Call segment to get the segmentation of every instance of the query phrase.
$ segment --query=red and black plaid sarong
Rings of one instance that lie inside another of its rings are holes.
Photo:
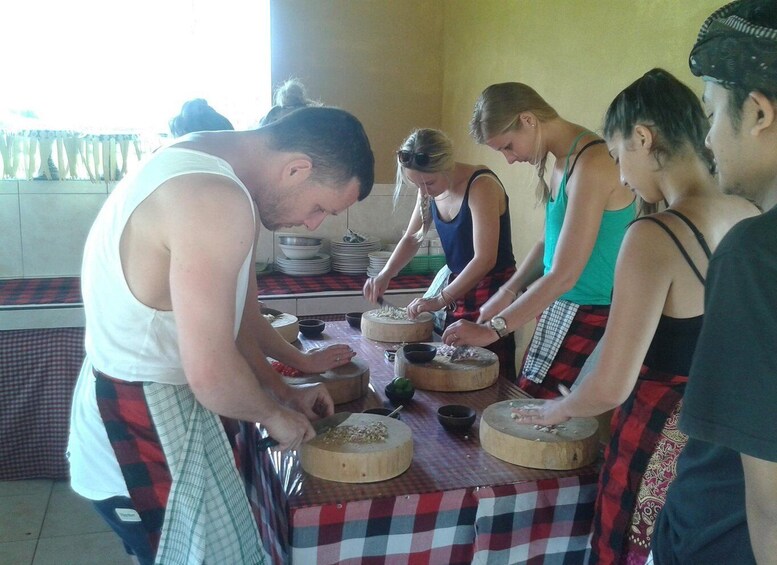
[[[166,507],[172,483],[172,477],[145,398],[144,382],[131,382],[115,380],[95,370],[96,383],[95,388],[97,403],[109,439],[124,477],[130,497],[148,535],[152,549],[156,552],[160,539]]]
[[[682,398],[688,378],[651,369],[643,365],[634,390],[624,404],[614,412],[611,422],[612,435],[605,453],[605,462],[601,472],[595,510],[591,558],[590,563],[625,563],[628,551],[626,540],[642,479],[668,418]],[[643,548],[646,557],[649,549]]]
[[[592,306],[580,305],[574,318],[553,362],[541,384],[536,383],[521,375],[518,380],[518,386],[532,397],[537,398],[555,398],[559,396],[558,385],[563,384],[569,388],[575,382],[583,365],[596,346],[604,333],[609,314],[610,306]]]
[[[499,289],[515,272],[515,267],[511,267],[502,271],[492,272],[479,281],[477,285],[457,300],[455,310],[448,312],[446,316],[446,327],[459,320],[466,320],[474,322],[478,319],[480,307],[492,296],[496,293]],[[514,333],[511,333],[486,347],[498,356],[499,364],[499,376],[507,378],[512,382],[516,380],[515,345]],[[453,281],[457,275],[453,274],[449,277],[449,282]]]

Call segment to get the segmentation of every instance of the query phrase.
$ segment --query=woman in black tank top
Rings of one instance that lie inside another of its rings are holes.
[[[604,131],[610,154],[620,166],[621,180],[647,204],[665,203],[667,210],[635,221],[629,229],[619,253],[610,318],[600,345],[598,361],[585,371],[574,390],[563,399],[546,402],[538,411],[519,410],[520,422],[548,425],[558,424],[571,417],[596,416],[614,408],[612,436],[607,450],[599,485],[593,531],[591,563],[639,562],[647,557],[653,525],[674,472],[675,456],[685,444],[675,425],[703,315],[704,280],[710,254],[731,226],[746,217],[757,214],[757,209],[745,200],[720,194],[712,175],[713,161],[703,142],[709,125],[695,94],[666,71],[653,69],[620,93],[607,110]]]

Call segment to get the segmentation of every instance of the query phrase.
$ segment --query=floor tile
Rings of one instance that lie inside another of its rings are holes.
[[[8,496],[29,495],[47,494],[51,491],[53,480],[42,479],[44,480],[30,480],[8,481],[0,481],[0,497]]]
[[[29,565],[32,563],[37,541],[35,540],[23,541],[0,543],[0,564],[17,565]]]
[[[49,538],[39,540],[32,565],[132,565],[132,560],[126,553],[118,536],[112,532],[99,533]]]
[[[110,528],[95,510],[91,502],[72,491],[65,480],[54,484],[40,535],[42,538],[104,532],[111,532]]]
[[[15,541],[35,540],[39,535],[50,493],[46,492],[41,494],[10,496],[0,497],[0,543]]]

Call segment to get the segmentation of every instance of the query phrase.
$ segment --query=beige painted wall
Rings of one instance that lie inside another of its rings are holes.
[[[726,0],[407,0],[272,0],[273,80],[275,84],[292,75],[301,77],[322,100],[349,109],[362,119],[377,151],[377,182],[393,182],[393,149],[413,127],[442,127],[453,139],[459,161],[490,165],[507,186],[511,199],[514,247],[519,262],[542,231],[543,211],[534,205],[535,174],[527,164],[508,167],[501,155],[477,145],[468,137],[467,128],[473,104],[481,90],[494,82],[519,81],[532,85],[565,118],[598,131],[607,105],[619,91],[652,67],[663,66],[701,93],[701,83],[688,72],[687,57],[703,19]],[[531,328],[526,328],[520,337],[524,345]]]
[[[474,102],[483,88],[493,83],[509,81],[525,82],[533,87],[565,118],[595,130],[599,130],[604,112],[612,99],[618,92],[649,69],[658,66],[669,70],[700,93],[702,84],[688,71],[687,58],[701,23],[724,0],[477,0],[445,0],[442,126],[454,140],[463,161],[484,163],[493,167],[505,183],[511,196],[511,209],[516,257],[527,252],[542,228],[543,210],[534,207],[535,173],[529,165],[508,166],[500,155],[483,146],[478,147],[468,138],[467,127]]]
[[[290,77],[301,78],[312,97],[348,110],[360,118],[371,141],[376,158],[376,183],[394,182],[396,170],[393,152],[414,127],[440,127],[442,92],[442,35],[443,13],[438,0],[273,0],[271,4],[272,82],[276,87]]]

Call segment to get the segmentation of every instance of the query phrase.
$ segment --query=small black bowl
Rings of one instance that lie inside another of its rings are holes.
[[[374,408],[368,409],[363,411],[363,413],[368,414],[373,414],[385,416],[389,416],[393,410],[388,408],[384,408],[378,407],[380,408]],[[399,420],[401,414],[397,413],[390,417]]]
[[[325,327],[324,321],[317,319],[304,319],[298,321],[299,327],[299,331],[306,337],[314,337],[320,335],[323,331]]]
[[[362,313],[360,312],[350,312],[345,315],[347,321],[350,326],[356,329],[360,329],[361,325]]]
[[[393,384],[389,383],[384,390],[386,396],[392,405],[397,406],[408,402],[413,398],[415,391],[415,387],[408,390],[397,390]]]
[[[402,347],[405,358],[412,363],[426,363],[432,361],[436,355],[437,347],[421,343],[419,344],[407,344]]]
[[[444,405],[439,408],[437,412],[438,419],[441,425],[446,429],[450,431],[464,431],[469,429],[473,424],[476,418],[476,411],[470,407],[462,405]]]

